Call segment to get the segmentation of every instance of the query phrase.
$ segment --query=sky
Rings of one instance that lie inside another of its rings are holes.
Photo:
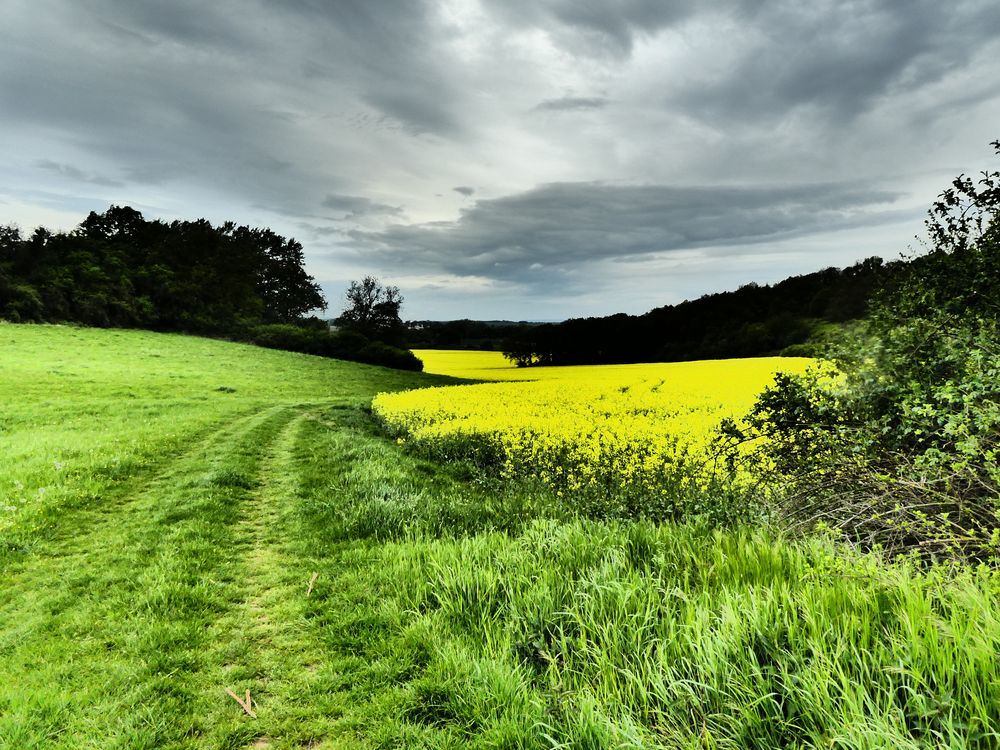
[[[197,219],[263,226],[303,242],[308,272],[324,287],[332,316],[342,311],[347,283],[370,273],[402,289],[405,319],[551,320],[619,312],[634,313],[754,282],[766,283],[875,255],[891,258],[918,249],[926,209],[955,176],[996,167],[990,142],[1000,138],[1000,9],[995,0],[717,0],[280,0],[2,0],[0,27],[0,224],[67,229],[111,205],[132,205],[148,219]]]

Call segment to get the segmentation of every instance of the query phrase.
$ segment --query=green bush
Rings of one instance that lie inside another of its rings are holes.
[[[826,348],[822,343],[808,342],[806,343],[800,343],[787,346],[781,350],[780,356],[787,357],[798,357],[819,358],[824,355]]]
[[[977,183],[960,176],[931,209],[928,224],[931,246],[927,254],[913,259],[900,279],[878,299],[870,322],[833,353],[842,376],[835,378],[817,372],[803,377],[782,376],[760,398],[745,426],[728,423],[725,434],[734,442],[763,438],[755,463],[771,465],[786,489],[785,520],[803,528],[833,527],[864,546],[936,556],[996,557],[1000,550],[1000,470],[996,467],[1000,440],[1000,235],[1000,172],[986,172]]]
[[[342,359],[350,360],[355,358],[358,352],[370,343],[368,338],[361,334],[353,331],[342,330],[330,334],[327,343],[329,350],[329,356]]]
[[[343,331],[331,332],[327,326],[320,327],[311,322],[305,325],[285,324],[271,324],[252,327],[242,335],[249,342],[260,346],[377,365],[403,370],[422,371],[424,365],[412,352],[379,342],[373,342],[361,334],[353,331]]]
[[[0,317],[12,322],[31,321],[39,322],[45,319],[44,305],[38,293],[32,286],[25,284],[16,284],[1,276],[0,277]]]
[[[315,332],[292,324],[271,324],[257,326],[251,329],[249,336],[250,342],[263,347],[308,353],[315,353],[319,346],[318,338]]]
[[[377,341],[373,341],[362,347],[357,353],[355,360],[361,362],[404,370],[423,371],[423,362],[410,351],[402,349]]]

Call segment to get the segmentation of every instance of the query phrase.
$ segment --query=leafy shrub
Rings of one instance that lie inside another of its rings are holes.
[[[931,251],[912,260],[905,274],[880,296],[869,325],[834,354],[842,376],[835,378],[816,372],[803,376],[782,376],[761,397],[744,426],[729,422],[724,432],[733,443],[763,437],[755,462],[763,458],[787,487],[786,518],[795,525],[834,527],[862,545],[929,555],[963,555],[979,558],[1000,554],[1000,469],[996,468],[1000,439],[1000,224],[1000,172],[985,171],[977,182],[960,176],[931,209],[928,223]]]
[[[321,328],[312,323],[305,326],[290,324],[269,324],[250,328],[244,336],[249,342],[260,346],[377,365],[404,370],[421,371],[424,365],[412,352],[370,340],[355,331],[339,331],[332,334],[326,324]]]
[[[423,363],[413,352],[395,347],[378,341],[373,341],[362,347],[356,354],[355,360],[361,362],[404,370],[417,371],[422,371]]]
[[[368,338],[361,334],[353,331],[345,330],[341,330],[334,333],[329,334],[326,341],[328,348],[328,355],[337,358],[350,360],[354,358],[360,350],[370,343]]]
[[[249,336],[251,342],[263,347],[308,353],[315,353],[319,346],[316,333],[301,327],[291,324],[270,324],[258,326],[252,329]]]
[[[807,342],[789,345],[780,351],[780,356],[787,357],[797,357],[818,358],[823,356],[825,352],[825,347],[822,343]]]
[[[12,322],[31,321],[40,321],[44,319],[44,305],[37,291],[28,284],[16,284],[0,275],[0,317]]]

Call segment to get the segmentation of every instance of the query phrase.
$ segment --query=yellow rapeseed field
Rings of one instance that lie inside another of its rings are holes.
[[[497,352],[424,351],[417,352],[429,372],[463,377],[509,381],[531,378],[526,382],[500,382],[432,388],[377,396],[372,405],[377,416],[403,440],[410,440],[442,458],[468,456],[497,466],[503,476],[535,478],[561,492],[591,488],[610,493],[627,486],[647,493],[662,490],[666,482],[695,481],[706,472],[712,433],[724,416],[740,417],[750,409],[758,393],[772,381],[776,372],[803,372],[814,360],[799,358],[765,358],[630,365],[514,368]]]
[[[561,371],[565,372],[568,368],[547,367],[543,368],[517,368],[498,351],[438,350],[414,350],[414,354],[424,362],[424,372],[478,380],[535,380],[556,376]]]

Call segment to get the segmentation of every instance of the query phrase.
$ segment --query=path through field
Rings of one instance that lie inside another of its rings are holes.
[[[323,511],[335,504],[400,485],[380,467],[391,445],[350,424],[365,422],[358,409],[294,405],[262,408],[209,431],[179,451],[163,456],[87,506],[66,509],[30,549],[8,556],[0,600],[0,748],[357,747],[365,744],[358,733],[404,683],[406,664],[379,644],[384,628],[377,594],[365,581],[377,556],[362,542],[331,542]],[[249,689],[256,719],[244,712],[226,689],[243,699]],[[337,486],[337,497],[324,495]]]
[[[357,747],[365,744],[360,734],[398,683],[380,627],[378,594],[368,579],[373,551],[362,533],[338,536],[337,522],[354,499],[393,489],[382,463],[398,467],[393,444],[373,435],[362,409],[378,387],[409,385],[417,377],[200,340],[131,332],[116,334],[69,329],[7,327],[17,335],[0,366],[0,577],[0,748],[227,748]],[[252,718],[226,690],[243,699],[250,690]],[[300,394],[327,398],[302,404],[289,400]],[[124,338],[116,347],[100,347],[112,335]]]
[[[168,456],[118,486],[93,505],[64,513],[45,539],[3,574],[2,621],[18,625],[0,631],[0,683],[5,709],[0,735],[4,747],[162,747],[183,745],[268,747],[271,734],[285,735],[297,724],[309,727],[308,736],[292,737],[287,745],[328,736],[342,711],[325,691],[316,690],[331,660],[307,614],[307,585],[313,571],[322,566],[326,584],[330,574],[323,561],[305,556],[294,517],[294,443],[309,410],[278,407],[263,409],[206,434],[182,452]],[[258,719],[245,717],[224,688],[243,696],[250,689]]]

